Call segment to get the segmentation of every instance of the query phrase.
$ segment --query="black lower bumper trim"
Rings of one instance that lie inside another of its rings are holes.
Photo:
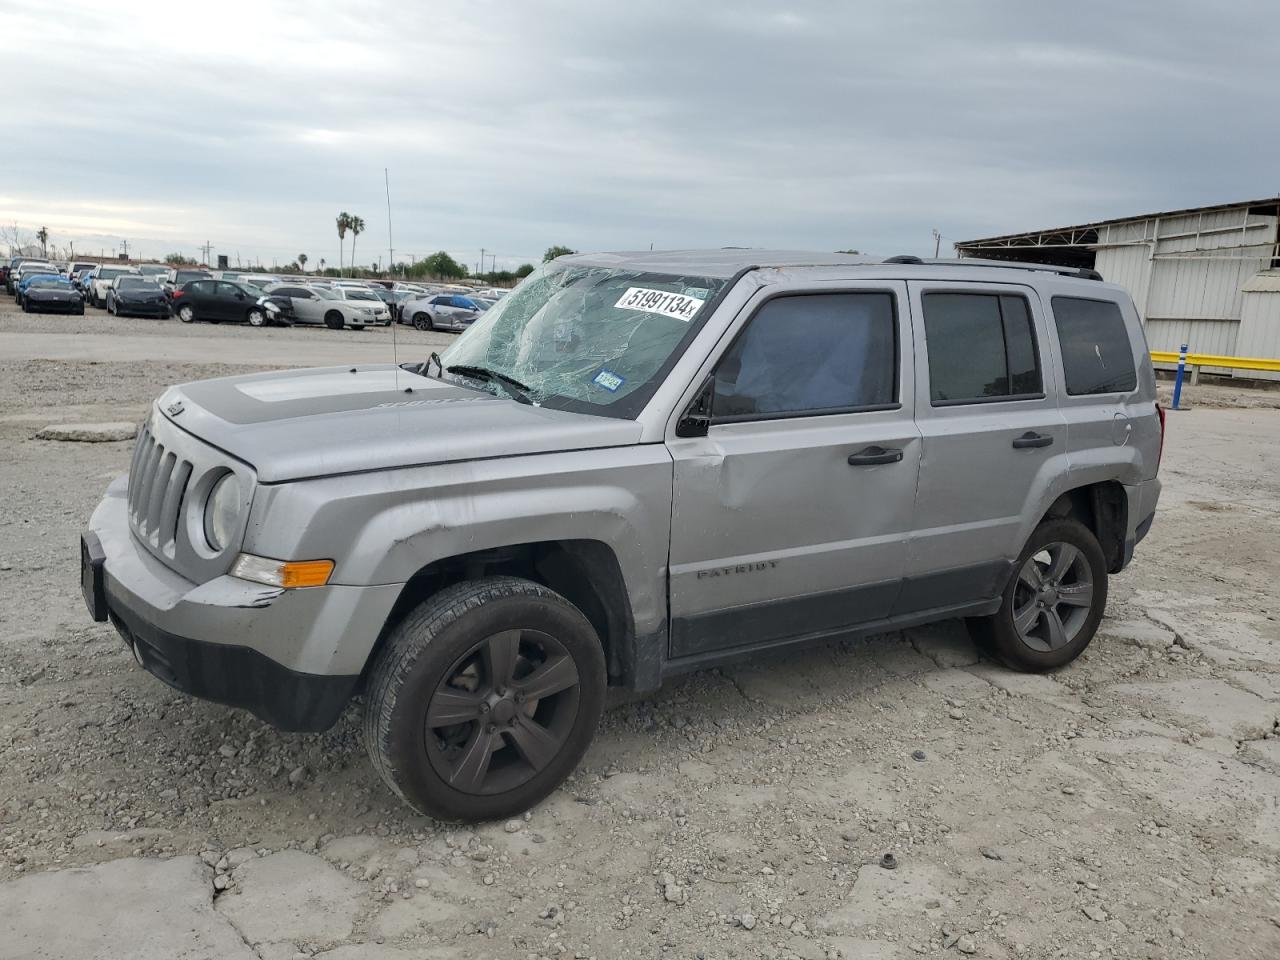
[[[142,667],[174,689],[204,699],[244,709],[281,730],[293,732],[321,732],[331,727],[345,709],[359,680],[359,675],[320,676],[293,671],[255,650],[245,647],[190,639],[167,633],[125,609],[113,598],[108,601],[110,619]]]

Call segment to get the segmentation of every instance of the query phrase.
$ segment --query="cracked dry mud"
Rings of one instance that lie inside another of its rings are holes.
[[[337,960],[491,957],[907,958],[920,956],[1268,958],[1280,957],[1280,547],[1280,411],[1209,407],[1170,416],[1162,510],[1133,567],[1115,579],[1101,635],[1078,663],[1052,676],[1016,675],[981,657],[957,622],[705,672],[608,712],[586,761],[565,786],[524,819],[472,828],[436,823],[405,810],[372,774],[357,740],[357,706],[324,736],[283,735],[246,715],[178,695],[136,668],[110,628],[88,623],[76,585],[76,533],[108,481],[128,465],[128,443],[55,443],[30,439],[49,421],[135,419],[163,384],[229,369],[151,364],[0,362],[0,621],[0,957],[293,958],[299,953]]]

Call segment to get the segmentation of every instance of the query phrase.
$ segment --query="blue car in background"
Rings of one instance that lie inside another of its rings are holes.
[[[14,289],[14,294],[15,302],[20,306],[22,302],[25,291],[30,288],[31,284],[37,280],[46,280],[50,279],[63,280],[67,279],[56,273],[27,273],[17,283]]]

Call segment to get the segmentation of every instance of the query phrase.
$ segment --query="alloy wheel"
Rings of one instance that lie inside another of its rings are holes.
[[[1094,601],[1094,585],[1091,571],[1084,553],[1074,545],[1064,542],[1052,542],[1028,558],[1019,572],[1012,605],[1013,626],[1022,642],[1032,649],[1044,652],[1056,650],[1072,642],[1079,634],[1088,619]]]
[[[424,722],[424,742],[429,761],[442,780],[460,793],[487,795],[510,791],[531,780],[559,755],[573,729],[579,708],[580,680],[576,662],[562,643],[544,632],[512,628],[481,639],[451,666],[427,703]]]

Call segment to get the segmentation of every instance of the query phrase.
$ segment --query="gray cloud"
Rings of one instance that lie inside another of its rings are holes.
[[[198,13],[162,2],[107,6],[70,0],[55,18],[30,7],[7,14],[0,56],[20,83],[5,112],[7,150],[0,151],[0,220],[49,225],[56,241],[112,246],[120,235],[150,255],[212,242],[217,252],[289,261],[300,251],[337,263],[334,215],[343,208],[366,219],[356,255],[366,262],[387,251],[382,167],[391,168],[397,254],[446,249],[474,264],[482,245],[511,266],[560,241],[581,249],[740,245],[931,253],[930,227],[953,239],[1280,192],[1274,164],[1280,135],[1270,117],[1272,52],[1280,35],[1270,4],[1245,0],[1226,6],[1185,2],[1037,4],[1021,2],[802,3],[652,2],[617,7],[585,2],[441,5],[228,2]]]

